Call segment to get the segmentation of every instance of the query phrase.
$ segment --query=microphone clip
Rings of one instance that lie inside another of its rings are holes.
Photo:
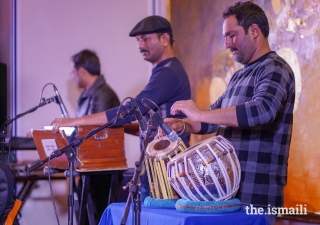
[[[161,123],[161,122],[158,118],[156,119],[154,115],[151,115],[151,116],[148,122],[147,126],[151,128],[150,129],[152,132],[157,130]]]

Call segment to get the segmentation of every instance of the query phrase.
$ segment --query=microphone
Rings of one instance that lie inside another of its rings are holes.
[[[152,117],[154,116],[156,121],[159,123],[161,128],[165,133],[169,139],[170,141],[174,142],[178,140],[178,136],[176,132],[169,127],[165,122],[164,124],[163,118],[157,113],[153,111],[150,107],[150,106],[143,102],[142,104],[147,108],[148,112]]]
[[[59,93],[57,88],[54,85],[54,90],[56,94],[56,103],[59,104],[62,114],[62,115],[64,118],[68,118],[70,117],[65,106]]]
[[[147,129],[147,125],[144,119],[135,99],[132,99],[131,102],[134,110],[134,114],[136,118],[138,121],[140,129],[141,136],[145,138],[146,137]]]

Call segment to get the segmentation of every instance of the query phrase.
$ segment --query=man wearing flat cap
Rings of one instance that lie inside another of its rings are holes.
[[[172,47],[173,43],[173,36],[171,26],[168,20],[162,17],[158,16],[149,16],[142,20],[133,28],[129,34],[129,36],[133,37],[135,36],[138,42],[138,47],[144,59],[152,63],[154,67],[159,63],[165,60],[170,58],[174,58],[174,55]]]
[[[187,100],[191,98],[191,91],[188,77],[182,65],[174,55],[173,48],[173,33],[169,21],[162,17],[158,16],[149,16],[140,21],[130,32],[129,36],[137,38],[137,46],[142,55],[143,59],[152,63],[153,67],[151,76],[148,83],[140,93],[135,98],[139,108],[144,116],[148,116],[148,111],[141,103],[142,99],[146,98],[151,100],[160,107],[160,113],[163,118],[172,117],[170,113],[170,109],[173,103],[179,100]],[[58,128],[62,126],[102,125],[116,117],[118,107],[106,110],[105,112],[93,114],[77,118],[57,118],[51,122],[54,132],[58,132]],[[148,184],[146,177],[142,177],[141,200],[149,195],[149,189],[145,186]],[[132,115],[118,121],[114,126],[130,123],[137,119]],[[188,142],[190,138],[190,134],[186,133],[182,133],[180,137],[188,148]],[[133,106],[129,103],[121,106],[121,111],[130,110]],[[174,118],[184,118],[185,114],[176,114]],[[154,131],[149,141],[151,141],[158,131]],[[156,106],[150,105],[154,111],[159,111]]]

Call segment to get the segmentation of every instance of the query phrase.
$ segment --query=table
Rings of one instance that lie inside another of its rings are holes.
[[[262,215],[247,215],[245,211],[239,211],[231,213],[215,214],[193,214],[181,213],[173,209],[163,208],[147,207],[142,204],[141,215],[141,220],[140,224],[143,225],[147,224],[150,225],[207,225],[239,225],[243,224],[252,225],[268,225],[266,218]],[[111,203],[106,209],[100,221],[99,225],[120,225],[123,212],[124,212],[125,206],[126,203]],[[128,216],[126,224],[131,225],[133,220],[132,213],[132,208],[131,208]]]

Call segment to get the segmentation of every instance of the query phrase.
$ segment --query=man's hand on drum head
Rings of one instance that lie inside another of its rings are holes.
[[[49,124],[52,125],[52,129],[53,133],[58,133],[60,127],[67,127],[76,126],[75,121],[76,123],[76,118],[57,118],[55,119]]]
[[[198,121],[199,118],[201,114],[201,111],[192,100],[185,100],[181,101],[178,101],[174,103],[171,107],[171,114],[174,115],[178,114],[180,111],[184,113],[188,118],[194,121]]]
[[[182,121],[180,119],[172,118],[165,118],[163,121],[172,129],[178,133],[182,131],[184,129],[184,125]],[[167,136],[166,135],[163,130],[162,130],[160,126],[158,129],[158,132],[154,139],[162,138],[163,136]]]

